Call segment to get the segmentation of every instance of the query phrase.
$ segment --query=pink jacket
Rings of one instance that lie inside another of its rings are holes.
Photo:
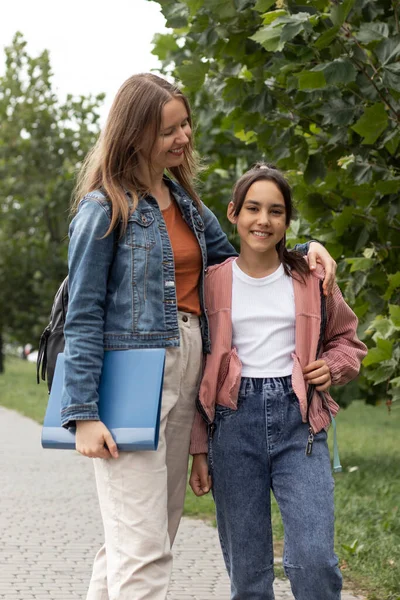
[[[232,262],[234,258],[230,258],[223,263],[209,268],[205,279],[205,303],[209,320],[212,351],[205,359],[204,370],[199,392],[200,407],[211,424],[214,420],[216,403],[236,410],[241,376],[241,363],[236,350],[232,345],[232,328],[231,313],[232,291]],[[292,375],[292,387],[299,401],[303,422],[307,422],[307,392],[308,386],[303,376],[303,370],[305,366],[316,359],[321,323],[321,293],[320,284],[324,277],[323,269],[319,267],[307,279],[305,284],[293,277],[295,303],[295,351],[292,356],[294,361]],[[326,299],[327,319],[322,350],[317,357],[325,360],[330,370],[333,385],[344,384],[355,378],[359,372],[361,362],[367,351],[366,346],[358,339],[356,332],[358,321],[356,316],[344,300],[337,284],[333,293]],[[329,412],[322,402],[320,395],[314,389],[309,410],[309,422],[315,434],[330,424]],[[207,425],[201,414],[197,411],[192,430],[190,454],[207,453]],[[327,391],[324,396],[334,417],[340,408]]]

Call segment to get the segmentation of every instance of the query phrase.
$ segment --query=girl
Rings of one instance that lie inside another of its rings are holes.
[[[326,302],[322,292],[322,270],[311,272],[304,257],[285,248],[285,234],[292,216],[291,189],[281,173],[273,167],[258,164],[237,181],[228,210],[228,219],[236,225],[241,244],[241,254],[207,270],[205,297],[209,320],[212,351],[207,357],[199,394],[199,410],[192,429],[191,452],[194,456],[190,483],[195,494],[202,495],[213,488],[221,546],[231,582],[231,600],[273,600],[273,554],[270,506],[271,489],[280,507],[285,530],[284,566],[296,600],[339,600],[341,588],[341,577],[333,547],[334,536],[333,481],[331,473],[326,428],[339,408],[328,393],[330,384],[343,384],[356,377],[367,348],[356,337],[357,318],[342,298],[338,286]]]
[[[216,264],[235,254],[216,218],[200,201],[193,185],[196,167],[192,136],[192,119],[188,101],[176,86],[152,74],[134,75],[123,84],[114,101],[104,130],[82,168],[73,209],[77,212],[70,226],[69,264],[69,304],[65,327],[65,387],[62,403],[62,422],[65,427],[76,427],[76,449],[86,456],[93,457],[99,500],[105,533],[105,542],[95,559],[87,600],[165,600],[172,566],[171,548],[181,516],[185,493],[189,444],[202,361],[202,352],[210,349],[207,317],[204,310],[203,286],[206,264]],[[166,361],[158,452],[119,453],[110,433],[99,419],[97,407],[99,382],[104,350],[166,347]],[[319,256],[332,273],[332,261],[321,246],[316,246]]]

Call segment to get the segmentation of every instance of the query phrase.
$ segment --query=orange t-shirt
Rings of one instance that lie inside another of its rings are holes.
[[[162,210],[173,252],[175,267],[175,281],[178,309],[184,312],[188,312],[199,316],[201,312],[198,288],[198,284],[202,266],[201,251],[195,235],[184,220],[180,210],[175,201],[171,199],[171,203],[166,209]]]

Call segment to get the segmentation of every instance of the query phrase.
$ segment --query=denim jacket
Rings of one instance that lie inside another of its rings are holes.
[[[151,195],[140,199],[137,207],[129,218],[126,233],[121,237],[115,232],[104,238],[111,221],[111,206],[102,192],[97,190],[84,196],[70,225],[69,264],[69,305],[64,329],[65,339],[65,376],[62,403],[62,425],[67,426],[76,420],[98,420],[98,388],[104,350],[179,346],[179,334],[173,253],[165,222],[156,200]],[[208,321],[204,304],[204,276],[208,265],[216,264],[237,253],[222,230],[215,215],[203,204],[201,215],[194,202],[180,185],[166,178],[167,183],[182,213],[183,218],[195,235],[200,247],[202,260],[202,271],[199,281],[199,294],[202,313],[200,320],[204,352],[210,352]]]
[[[179,346],[178,310],[175,287],[175,271],[173,253],[165,222],[156,200],[150,196],[140,198],[137,209],[130,215],[126,232],[121,237],[115,231],[104,237],[111,221],[111,206],[102,192],[97,190],[86,195],[80,203],[78,211],[70,225],[69,264],[69,303],[64,330],[65,340],[65,374],[61,416],[62,426],[74,425],[75,420],[98,420],[98,388],[104,351],[124,349]],[[215,215],[203,204],[201,215],[193,201],[181,186],[166,177],[167,183],[182,213],[183,218],[195,235],[200,247],[202,259],[202,271],[199,281],[199,294],[202,313],[200,320],[204,353],[210,353],[209,325],[204,302],[204,279],[207,268],[237,254],[222,230]],[[307,252],[307,245],[297,248]]]

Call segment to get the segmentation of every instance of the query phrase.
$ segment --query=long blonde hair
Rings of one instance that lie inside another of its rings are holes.
[[[96,143],[85,159],[78,177],[71,209],[76,212],[81,198],[89,192],[102,187],[112,205],[112,216],[110,226],[106,233],[107,236],[121,220],[121,231],[125,230],[131,209],[127,201],[125,190],[131,193],[134,209],[137,204],[139,195],[147,193],[149,189],[137,178],[138,154],[145,145],[148,135],[153,140],[150,153],[154,146],[161,126],[162,107],[173,98],[181,99],[184,103],[188,114],[188,122],[192,128],[192,117],[189,102],[177,86],[158,76],[148,73],[132,75],[125,81],[117,93],[109,113],[106,124]],[[183,164],[169,169],[170,174],[180,183],[200,207],[200,200],[194,188],[193,182],[198,170],[198,162],[191,137],[185,148]]]

